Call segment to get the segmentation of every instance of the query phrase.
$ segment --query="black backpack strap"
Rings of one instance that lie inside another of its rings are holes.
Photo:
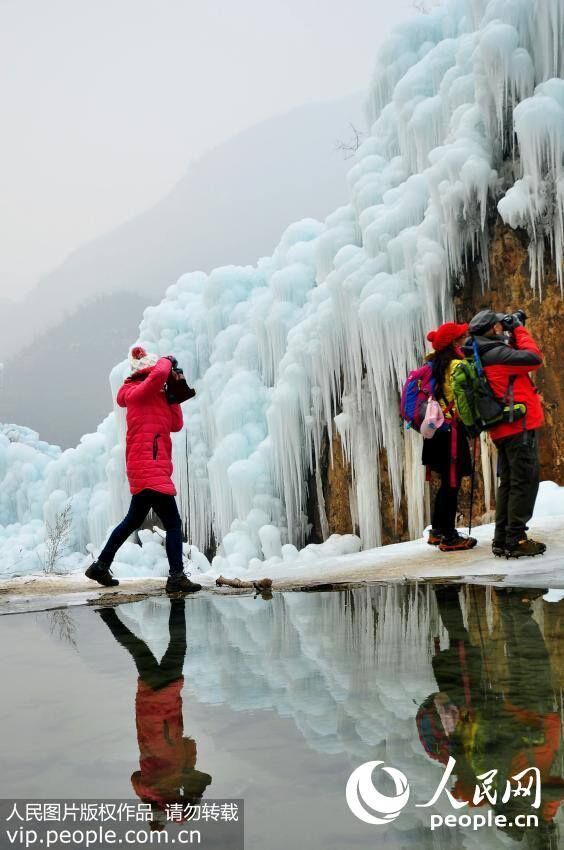
[[[517,375],[511,375],[509,381],[507,389],[505,394],[502,400],[504,407],[507,403],[509,407],[509,418],[508,420],[511,424],[514,420],[514,383]]]

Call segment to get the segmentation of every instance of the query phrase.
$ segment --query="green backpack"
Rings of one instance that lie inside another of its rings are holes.
[[[513,402],[513,387],[515,376],[511,376],[506,394],[501,401],[495,397],[484,373],[476,341],[472,340],[473,356],[462,361],[455,367],[452,377],[452,387],[455,406],[459,417],[471,435],[476,436],[502,422],[513,422],[523,417],[526,412],[526,405]]]

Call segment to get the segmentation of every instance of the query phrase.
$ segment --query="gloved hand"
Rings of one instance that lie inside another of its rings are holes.
[[[172,355],[167,355],[166,354],[165,359],[169,359],[171,362],[173,370],[174,369],[178,366],[178,362],[176,358]]]

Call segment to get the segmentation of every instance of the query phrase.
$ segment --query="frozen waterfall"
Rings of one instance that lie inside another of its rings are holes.
[[[545,239],[550,242],[561,286],[564,243],[564,81],[556,78],[563,72],[564,9],[560,0],[452,0],[397,27],[379,52],[367,99],[369,135],[357,151],[349,176],[350,201],[322,222],[305,220],[289,226],[272,256],[246,268],[228,267],[186,274],[168,289],[162,302],[145,310],[137,342],[159,354],[175,353],[198,396],[185,405],[186,429],[174,438],[175,472],[181,510],[195,559],[214,542],[218,544],[217,570],[241,571],[257,558],[292,560],[308,538],[307,487],[320,487],[319,464],[323,436],[339,434],[352,474],[351,502],[363,547],[381,544],[379,454],[386,452],[394,510],[406,492],[411,536],[419,536],[425,523],[424,471],[418,462],[418,436],[403,432],[398,419],[398,387],[420,357],[427,329],[453,317],[452,292],[469,263],[477,264],[484,288],[488,285],[486,211],[496,203],[505,222],[529,229],[532,283],[540,293]],[[77,448],[61,453],[11,425],[0,429],[0,557],[4,574],[16,562],[21,573],[36,568],[48,519],[71,499],[73,518],[71,547],[76,553],[100,547],[109,528],[121,517],[128,500],[123,461],[124,422],[117,408],[92,434],[84,437]],[[145,563],[165,567],[158,541],[147,533]],[[128,370],[125,360],[111,374],[113,396]],[[136,564],[140,557],[126,551],[124,561]]]

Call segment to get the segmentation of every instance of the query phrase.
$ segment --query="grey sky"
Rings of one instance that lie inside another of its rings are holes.
[[[57,266],[77,245],[111,228],[155,202],[183,174],[189,161],[249,125],[308,101],[329,99],[367,86],[379,42],[394,23],[413,14],[410,0],[269,0],[0,0],[0,104],[3,118],[0,139],[1,242],[0,259],[0,297],[18,298],[44,273]]]

